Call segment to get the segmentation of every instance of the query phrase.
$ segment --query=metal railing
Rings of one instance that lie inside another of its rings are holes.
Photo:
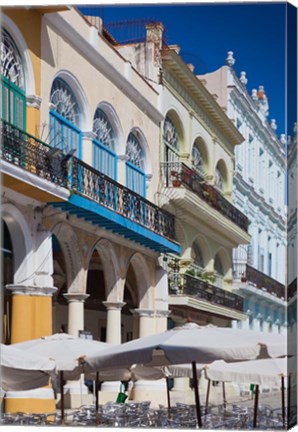
[[[67,162],[63,153],[52,148],[35,137],[0,119],[0,128],[1,138],[0,155],[1,159],[25,170],[26,171],[36,175],[41,178],[52,182],[60,186],[67,187]],[[54,158],[53,150],[57,153]]]
[[[105,175],[73,156],[69,164],[70,155],[64,155],[59,149],[53,148],[31,135],[2,120],[0,124],[1,138],[0,155],[1,159],[53,183],[67,188],[74,192],[86,197],[115,212],[145,227],[154,232],[175,241],[175,217],[169,213]]]
[[[246,232],[248,231],[248,218],[225,198],[223,196],[214,186],[207,184],[203,177],[198,174],[198,173],[181,162],[171,162],[167,163],[162,163],[161,166],[163,181],[165,187],[178,187],[182,186],[187,188],[196,194],[196,195],[207,203]]]
[[[256,287],[256,288],[263,289],[267,292],[279,298],[285,299],[285,286],[274,279],[261,272],[253,267],[246,265],[246,269],[245,276],[242,277],[242,281],[252,282]]]
[[[287,301],[291,300],[297,293],[297,278],[296,278],[288,285],[287,290]]]
[[[177,274],[171,278],[169,274],[169,291],[171,295],[186,295],[218,305],[226,307],[243,312],[244,308],[243,303],[243,298],[238,295],[221,288],[218,288],[211,284],[205,281],[187,274]]]

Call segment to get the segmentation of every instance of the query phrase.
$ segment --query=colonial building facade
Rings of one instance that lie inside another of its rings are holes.
[[[286,267],[286,171],[285,136],[281,135],[280,140],[276,133],[277,126],[275,120],[268,121],[269,109],[268,98],[263,86],[254,89],[250,95],[246,87],[247,79],[245,71],[238,77],[233,67],[235,60],[232,52],[228,52],[226,64],[219,69],[200,77],[202,81],[210,91],[218,95],[218,102],[244,137],[245,141],[240,145],[236,147],[235,158],[235,169],[233,185],[233,204],[246,214],[250,221],[249,230],[252,240],[248,246],[242,245],[235,249],[233,255],[233,275],[235,282],[235,286],[245,298],[244,309],[247,314],[247,321],[235,323],[236,326],[265,331],[282,332],[286,331],[286,298],[285,289]]]
[[[158,94],[122,56],[106,42],[98,28],[75,9],[66,7],[49,8],[3,9],[1,49],[2,118],[1,123],[2,220],[3,242],[2,252],[5,290],[2,294],[4,307],[3,342],[13,343],[48,335],[63,330],[77,336],[81,330],[90,331],[95,339],[118,343],[167,329],[168,312],[167,274],[158,261],[161,253],[180,253],[180,245],[175,239],[175,217],[155,204],[158,187],[160,122],[164,119],[157,108]],[[6,397],[7,411],[39,408],[53,411],[53,393],[50,388],[30,392],[30,399],[24,399],[24,393],[7,392]],[[80,393],[79,386],[71,383],[66,388],[68,392]]]

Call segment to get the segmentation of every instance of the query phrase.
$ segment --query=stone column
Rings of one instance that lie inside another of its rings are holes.
[[[110,343],[121,344],[121,308],[127,303],[121,302],[110,302],[106,301],[102,303],[107,309],[106,342]]]
[[[107,308],[106,331],[106,342],[111,343],[117,344],[121,344],[121,308],[127,303],[121,302],[110,302],[106,301],[102,303]],[[99,395],[101,403],[103,403],[109,400],[115,400],[120,387],[120,382],[116,381],[105,381],[101,386],[101,391]]]
[[[155,319],[154,321],[155,315],[155,311],[150,309],[135,309],[135,314],[136,312],[139,316],[139,337],[142,337],[154,334],[155,332]]]
[[[63,295],[68,300],[68,333],[74,336],[79,337],[79,330],[84,330],[84,302],[89,296],[88,294],[80,293],[74,293],[70,292]]]
[[[62,295],[68,300],[68,333],[78,338],[80,330],[84,330],[84,302],[89,296],[88,294],[71,292]],[[65,399],[65,403],[67,407],[73,408],[78,407],[84,403],[87,403],[88,392],[88,388],[84,384],[84,376],[82,373],[80,380],[76,381],[68,381],[64,387]]]

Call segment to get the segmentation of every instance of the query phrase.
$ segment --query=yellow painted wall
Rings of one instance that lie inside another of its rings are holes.
[[[35,10],[22,8],[3,8],[3,13],[9,17],[18,27],[28,47],[32,63],[35,80],[35,91],[37,96],[40,96],[41,80],[41,21],[42,17],[41,13]],[[40,123],[40,118],[39,109],[31,107],[27,107],[27,131],[36,136],[38,133],[39,128],[37,127]]]
[[[44,296],[18,295],[14,295],[12,299],[12,308],[13,310],[11,328],[11,343],[16,343],[32,339],[38,338],[42,336],[47,336],[52,334],[52,298]]]

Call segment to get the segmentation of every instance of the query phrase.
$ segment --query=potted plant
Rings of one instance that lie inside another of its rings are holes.
[[[179,187],[181,185],[181,181],[179,173],[176,171],[171,171],[172,182],[172,186],[175,187]]]

